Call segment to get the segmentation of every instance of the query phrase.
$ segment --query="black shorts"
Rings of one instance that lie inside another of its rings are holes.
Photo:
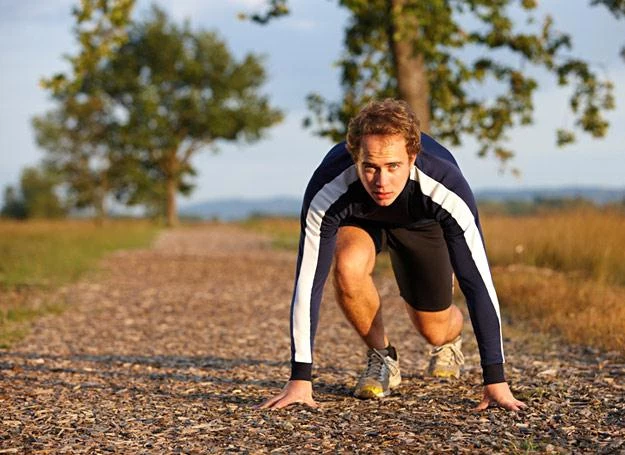
[[[437,222],[433,221],[400,228],[383,228],[376,224],[365,221],[351,219],[344,224],[363,228],[373,239],[377,254],[386,246],[389,251],[393,270],[402,298],[416,310],[433,312],[448,309],[452,303],[453,285],[453,272],[447,247],[442,230]]]

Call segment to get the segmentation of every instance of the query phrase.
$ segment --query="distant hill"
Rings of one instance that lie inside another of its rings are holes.
[[[596,187],[562,187],[558,188],[543,188],[521,189],[485,189],[476,191],[476,199],[480,201],[499,202],[507,202],[511,201],[526,202],[531,202],[541,199],[564,199],[568,200],[577,199],[583,199],[601,205],[625,200],[625,187],[620,189]]]
[[[245,219],[253,215],[286,216],[298,216],[301,208],[301,198],[283,196],[285,197],[259,198],[232,198],[208,201],[182,206],[179,212],[182,217],[193,217],[203,219],[218,219],[226,221]],[[601,205],[625,200],[625,187],[621,189],[610,189],[598,187],[563,187],[559,188],[540,188],[513,190],[507,189],[485,189],[476,191],[475,195],[479,202],[509,202],[514,201],[531,203],[537,200],[570,199],[583,199]]]
[[[260,215],[283,216],[297,216],[301,208],[301,199],[292,197],[275,197],[271,198],[254,199],[236,198],[232,198],[208,201],[181,207],[179,214],[184,217],[195,217],[203,219],[218,219],[226,221],[244,219],[256,214]]]

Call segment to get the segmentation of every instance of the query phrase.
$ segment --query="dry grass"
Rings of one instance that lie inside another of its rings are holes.
[[[565,272],[572,272],[601,284],[625,286],[625,214],[621,211],[604,211],[590,207],[549,214],[518,217],[504,216],[488,216],[482,221],[490,262],[495,265],[522,264],[539,267],[544,267]]]
[[[507,316],[520,319],[532,328],[542,332],[556,333],[569,343],[594,347],[607,351],[616,351],[625,352],[625,288],[617,286],[610,286],[585,279],[578,279],[573,275],[551,270],[522,266],[494,267],[493,274],[501,304]]]
[[[625,352],[625,228],[625,216],[623,212],[585,208],[557,213],[519,217],[501,216],[489,216],[482,221],[490,260],[495,266],[494,277],[502,305],[509,315],[521,318],[538,330],[555,332],[571,343],[593,346],[604,350]]]

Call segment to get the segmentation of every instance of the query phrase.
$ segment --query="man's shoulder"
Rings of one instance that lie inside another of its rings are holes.
[[[434,160],[439,159],[458,167],[458,164],[451,152],[445,147],[430,136],[424,133],[421,133],[421,151],[423,155],[427,158],[434,158]]]
[[[347,149],[345,140],[334,145],[328,152],[323,159],[319,167],[330,166],[336,165],[337,163],[348,164],[353,164],[353,161]]]
[[[325,156],[316,170],[315,175],[322,175],[326,178],[338,175],[354,164],[351,156],[347,150],[345,142],[340,142],[332,147],[330,150]]]
[[[431,187],[432,191],[436,185],[442,185],[456,192],[465,193],[470,193],[469,185],[464,176],[455,159],[448,150],[429,136],[422,135],[422,151],[417,158],[415,165],[419,172],[428,178],[432,183]]]

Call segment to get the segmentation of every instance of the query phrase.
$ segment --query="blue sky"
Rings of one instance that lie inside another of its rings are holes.
[[[241,56],[248,52],[264,54],[269,79],[263,91],[288,115],[283,123],[271,129],[264,140],[252,145],[219,144],[220,153],[203,152],[195,157],[194,163],[197,168],[196,189],[191,197],[179,199],[182,205],[205,200],[230,197],[301,196],[311,173],[331,145],[327,140],[318,138],[299,126],[306,112],[305,98],[312,90],[334,100],[340,96],[338,69],[333,64],[341,54],[343,30],[348,15],[331,0],[291,0],[293,14],[264,28],[235,19],[238,12],[258,10],[264,0],[226,0],[214,1],[178,0],[170,2],[157,1],[177,22],[189,18],[193,27],[216,30],[235,54]],[[493,160],[475,158],[477,144],[469,142],[452,150],[474,189],[497,188],[554,187],[568,185],[625,186],[625,63],[618,55],[620,47],[625,44],[625,21],[618,22],[602,8],[590,8],[587,0],[543,0],[540,11],[553,13],[558,28],[571,33],[574,41],[573,54],[589,60],[616,84],[617,109],[607,115],[612,125],[607,138],[595,141],[583,135],[575,145],[560,149],[555,146],[555,128],[573,126],[573,118],[567,109],[567,91],[557,87],[552,77],[541,77],[541,88],[535,98],[535,125],[511,131],[509,145],[518,152],[513,164],[523,172],[520,179],[498,173],[498,164]],[[37,86],[40,78],[67,69],[61,55],[75,51],[72,33],[71,0],[0,0],[0,111],[0,189],[9,184],[16,184],[22,167],[36,164],[44,155],[36,146],[30,123],[32,117],[53,107],[45,92]],[[140,0],[136,12],[140,14],[148,9],[151,2]]]

